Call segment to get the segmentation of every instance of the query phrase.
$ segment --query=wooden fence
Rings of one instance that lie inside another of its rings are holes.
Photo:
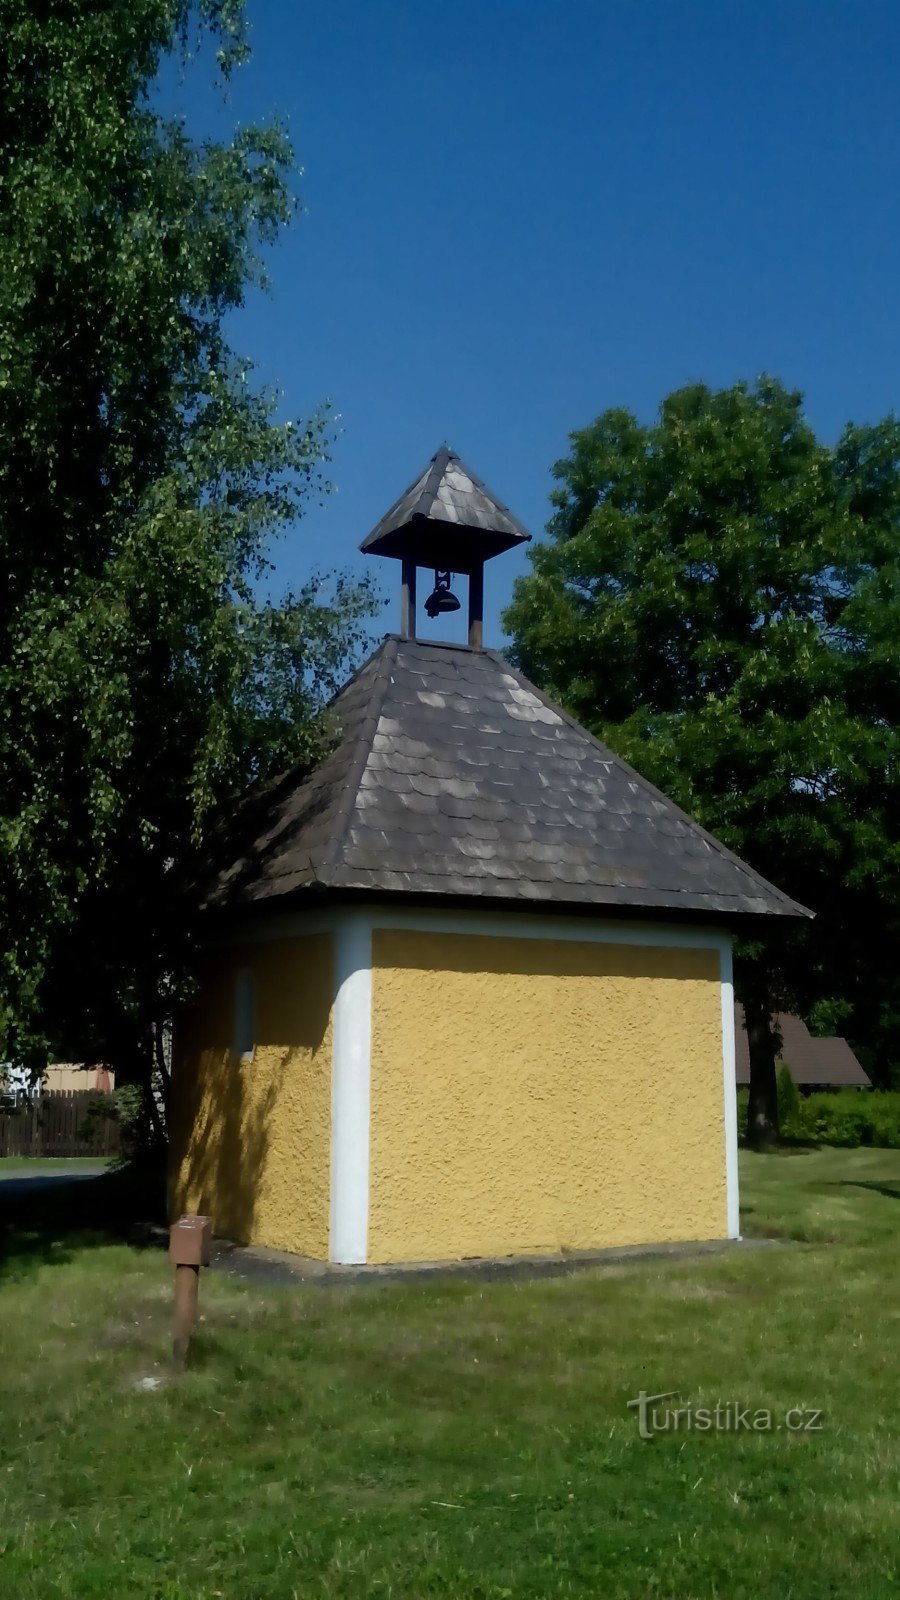
[[[78,1090],[44,1094],[34,1102],[11,1111],[0,1112],[0,1159],[6,1156],[49,1157],[109,1156],[119,1154],[121,1147],[121,1132],[118,1118],[105,1112],[112,1109],[110,1098],[89,1090]]]

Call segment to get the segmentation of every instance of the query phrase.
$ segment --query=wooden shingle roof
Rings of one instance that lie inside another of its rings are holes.
[[[390,636],[355,676],[333,705],[341,737],[329,756],[304,780],[285,780],[271,793],[244,848],[218,873],[205,899],[208,907],[275,905],[292,896],[355,892],[558,906],[732,915],[808,916],[796,903],[749,868],[547,698],[503,658],[492,652]]]
[[[404,531],[414,524],[420,538],[434,542],[434,558],[440,565],[448,561],[454,571],[465,571],[473,555],[485,560],[531,539],[531,535],[454,451],[445,445],[434,454],[424,472],[407,488],[359,547],[367,555],[400,556],[405,544]],[[419,556],[422,565],[431,565],[430,552],[420,545]]]

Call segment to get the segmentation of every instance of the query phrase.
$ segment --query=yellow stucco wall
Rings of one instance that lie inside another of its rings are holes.
[[[186,1210],[212,1214],[216,1234],[326,1259],[328,1252],[330,1158],[332,949],[330,936],[320,935],[241,946],[209,953],[200,972],[196,999],[182,1017],[176,1031],[173,1082],[173,1151],[170,1202],[174,1214]],[[256,992],[256,1046],[253,1061],[242,1065],[233,1054],[234,998],[237,975],[244,969],[253,972]]]
[[[434,1259],[724,1237],[727,1231],[719,952],[375,930],[374,941],[369,1260],[374,1261]]]

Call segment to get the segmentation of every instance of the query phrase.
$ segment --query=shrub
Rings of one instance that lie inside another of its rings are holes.
[[[777,1092],[779,1121],[781,1132],[785,1134],[793,1133],[800,1113],[800,1096],[788,1065],[783,1063],[777,1073]]]
[[[78,1138],[89,1142],[99,1140],[105,1130],[102,1126],[103,1122],[118,1121],[119,1114],[114,1095],[98,1094],[89,1100],[85,1109],[84,1118],[78,1130]]]
[[[133,1083],[124,1083],[117,1088],[112,1097],[121,1126],[123,1149],[129,1156],[134,1157],[146,1149],[149,1139],[149,1120],[147,1116],[144,1090],[140,1085]]]
[[[788,1092],[783,1077],[783,1067],[779,1073],[779,1113],[782,1133],[788,1137],[825,1145],[852,1148],[862,1146],[900,1149],[900,1091],[862,1091],[851,1089],[815,1093],[801,1097],[792,1083],[797,1108],[790,1110],[787,1105]],[[745,1136],[749,1090],[743,1087],[737,1094],[739,1136]]]
[[[795,1131],[799,1136],[824,1144],[847,1147],[872,1146],[900,1148],[900,1093],[876,1091],[870,1093],[851,1090],[815,1093],[801,1100]]]

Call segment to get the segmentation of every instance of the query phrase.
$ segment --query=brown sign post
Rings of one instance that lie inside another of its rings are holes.
[[[170,1227],[169,1256],[175,1266],[175,1284],[173,1326],[173,1363],[178,1370],[185,1367],[189,1342],[197,1321],[200,1266],[209,1266],[212,1232],[212,1220],[209,1216],[184,1215]]]

